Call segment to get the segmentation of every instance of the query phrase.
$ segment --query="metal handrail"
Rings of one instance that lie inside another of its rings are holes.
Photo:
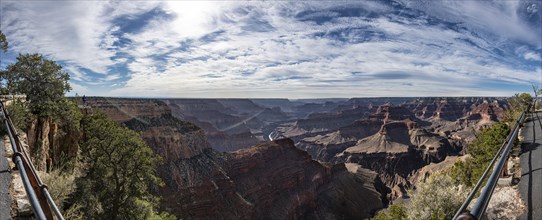
[[[37,182],[49,205],[51,209],[52,209],[58,220],[64,220],[64,219],[60,211],[48,191],[47,187],[43,182],[40,177],[37,173],[34,165],[30,162],[29,165],[33,174],[36,178]],[[19,135],[16,129],[14,129],[15,127],[9,115],[7,115],[7,120],[15,135],[13,136],[17,137],[17,140],[20,145],[20,141],[18,139]],[[24,147],[19,147],[22,152],[22,153],[26,160],[31,161],[29,156]]]
[[[534,100],[522,113],[516,122],[514,127],[509,134],[490,163],[465,201],[452,218],[456,220],[463,219],[481,219],[486,210],[498,181],[498,179],[506,162],[506,160],[511,149],[519,132],[520,127],[525,118],[527,111],[533,106]],[[493,167],[493,171],[491,174],[476,203],[471,211],[464,212],[478,191],[487,175]],[[499,159],[495,167],[494,167],[497,157]]]
[[[23,184],[33,211],[37,219],[46,219],[42,208],[39,203],[37,196],[27,175],[23,162],[21,158],[22,156],[17,150],[15,146],[13,145],[14,141],[13,135],[8,130],[8,136],[12,145],[12,149],[14,153],[14,161],[20,172]],[[6,127],[9,127],[8,123],[6,119],[6,115],[4,111],[2,111],[2,116],[3,116]]]
[[[13,152],[13,158],[20,172],[23,182],[26,191],[33,210],[37,219],[53,219],[51,211],[54,213],[58,220],[64,220],[63,216],[53,200],[45,184],[44,185],[29,157],[26,151],[22,145],[12,120],[4,106],[3,102],[0,102],[0,107],[6,130],[12,146]]]

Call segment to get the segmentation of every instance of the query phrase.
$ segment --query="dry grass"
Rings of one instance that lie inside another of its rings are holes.
[[[74,174],[69,174],[63,173],[59,170],[54,170],[54,171],[47,173],[40,172],[39,174],[43,181],[48,187],[49,192],[51,196],[60,210],[64,210],[64,204],[69,197],[76,189],[75,182],[75,178],[76,178]]]

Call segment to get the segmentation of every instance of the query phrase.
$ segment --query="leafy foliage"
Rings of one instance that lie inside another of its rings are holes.
[[[468,195],[468,191],[461,185],[457,185],[453,179],[444,173],[434,173],[427,178],[425,182],[419,183],[415,192],[411,192],[411,198],[407,210],[408,215],[410,219],[433,219],[437,220],[446,219],[452,219],[454,214],[461,205]]]
[[[59,101],[57,111],[54,115],[54,118],[63,125],[64,129],[68,129],[73,131],[81,129],[80,128],[80,123],[82,119],[83,115],[77,106],[76,102],[65,98],[64,98],[60,100]]]
[[[81,206],[80,210],[86,219],[143,219],[148,213],[143,210],[153,209],[157,199],[149,193],[148,186],[154,184],[162,184],[161,180],[154,175],[159,159],[154,156],[150,148],[145,145],[138,134],[106,118],[104,114],[97,113],[84,118],[82,123],[86,141],[82,144],[81,151],[82,162],[84,169],[84,175],[76,180],[77,190],[74,195],[75,203]]]
[[[7,51],[8,47],[8,42],[6,38],[5,33],[4,35],[0,29],[0,51],[5,52]],[[1,77],[0,80],[0,94],[7,94],[7,90],[6,87],[2,81]],[[0,70],[0,76],[2,76],[6,74],[5,72],[7,72],[4,70]],[[1,62],[3,60],[0,60],[0,64]]]
[[[6,38],[5,34],[0,31],[0,49],[2,52],[6,52],[8,48],[8,42]]]
[[[495,123],[492,127],[483,130],[479,136],[470,144],[467,150],[471,157],[466,159],[465,162],[459,161],[455,163],[450,172],[451,177],[459,184],[463,184],[467,186],[473,186],[479,179],[502,144],[505,140],[510,130],[507,124],[503,122]]]
[[[74,174],[64,173],[59,170],[54,170],[48,173],[40,172],[39,174],[42,178],[43,182],[47,185],[51,196],[61,211],[65,203],[69,197],[69,195],[75,191],[75,181],[74,183],[75,176]]]
[[[11,104],[6,106],[6,108],[9,113],[13,123],[17,129],[26,129],[28,124],[33,117],[25,103],[19,99],[15,99]]]
[[[504,121],[511,122],[515,121],[525,109],[532,101],[532,97],[530,94],[526,93],[522,93],[520,94],[516,94],[508,99],[507,102],[508,100],[509,109],[505,116]]]
[[[5,80],[7,84],[7,90],[12,94],[25,94],[31,113],[43,117],[53,116],[55,112],[59,112],[59,108],[61,108],[65,93],[71,89],[69,82],[69,75],[63,71],[61,66],[54,61],[46,59],[41,54],[25,54],[17,56],[17,62],[7,66],[7,71],[2,72],[1,80]]]
[[[394,204],[389,207],[389,213],[385,212],[387,211],[382,211],[378,212],[376,216],[370,219],[373,220],[404,220],[408,218],[406,210],[404,206],[399,204]]]

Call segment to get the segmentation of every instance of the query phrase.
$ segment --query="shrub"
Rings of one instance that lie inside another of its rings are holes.
[[[383,210],[377,213],[378,214],[374,217],[370,219],[372,220],[403,220],[408,218],[406,210],[404,206],[400,204],[394,204],[389,207],[389,212],[388,214],[387,210]]]
[[[28,123],[32,120],[33,116],[30,112],[25,102],[24,102],[19,99],[14,99],[10,104],[6,106],[6,110],[7,110],[11,118],[14,125],[17,129],[20,129],[26,132],[27,126],[28,128]]]
[[[483,130],[468,147],[467,152],[472,156],[464,161],[466,162],[460,161],[456,162],[450,171],[450,175],[458,184],[462,184],[468,186],[473,186],[479,179],[502,144],[505,140],[510,130],[507,124],[500,122],[495,124],[491,127]]]
[[[407,207],[407,213],[409,218],[414,219],[451,219],[468,195],[469,189],[468,191],[464,185],[456,185],[454,179],[444,173],[434,173],[426,179],[426,182],[422,182],[418,184],[415,191],[408,192],[412,195]]]
[[[63,173],[59,170],[54,170],[48,173],[41,172],[39,174],[42,178],[42,180],[48,187],[49,192],[51,196],[60,210],[64,210],[64,205],[69,197],[71,193],[75,192],[75,175],[71,174]]]

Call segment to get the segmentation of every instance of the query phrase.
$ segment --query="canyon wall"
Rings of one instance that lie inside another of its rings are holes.
[[[502,116],[507,104],[501,99],[491,98],[372,98],[368,99],[353,99],[334,104],[326,103],[302,103],[287,105],[283,108],[271,105],[285,102],[280,100],[267,102],[260,100],[261,106],[250,100],[193,99],[143,100],[150,103],[147,107],[139,100],[121,99],[113,101],[94,103],[93,109],[104,107],[112,118],[139,132],[156,153],[165,158],[165,162],[160,168],[160,173],[167,185],[157,191],[164,197],[161,206],[184,218],[209,218],[221,217],[243,219],[260,218],[266,214],[261,210],[271,210],[273,218],[313,218],[329,215],[335,218],[369,216],[371,212],[404,195],[406,188],[411,187],[425,166],[443,161],[449,156],[459,155],[477,131],[499,120]],[[294,111],[309,105],[316,105],[329,111],[308,113],[305,117],[296,119]],[[359,191],[377,206],[347,196],[344,192],[355,194]],[[136,112],[139,107],[145,108],[140,116]],[[273,142],[264,142],[267,135]],[[272,128],[269,135],[263,130]],[[337,202],[346,205],[339,207]]]
[[[106,109],[105,113],[130,128],[139,132],[147,144],[165,160],[158,170],[160,177],[165,181],[165,186],[155,190],[162,198],[161,207],[185,219],[312,219],[316,218],[335,219],[356,219],[369,217],[373,213],[387,204],[386,197],[388,190],[376,173],[353,164],[348,165],[342,164],[323,164],[312,159],[309,154],[296,148],[292,140],[284,139],[260,144],[234,152],[224,153],[214,150],[205,138],[205,132],[194,124],[180,120],[160,104],[156,104],[154,100],[110,99],[106,102],[91,103],[92,111]],[[136,110],[132,110],[129,114],[132,118],[125,117],[123,109],[113,110],[109,106],[137,109],[145,101],[149,103],[142,115],[138,115]],[[130,108],[131,103],[136,104]]]

